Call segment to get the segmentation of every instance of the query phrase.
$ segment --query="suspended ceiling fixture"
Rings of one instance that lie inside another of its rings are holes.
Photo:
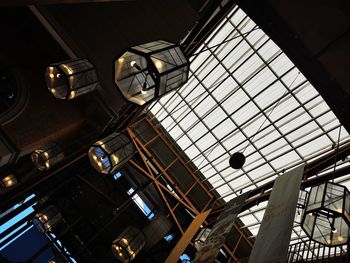
[[[40,232],[44,233],[50,231],[60,223],[63,219],[61,214],[57,209],[55,206],[51,205],[41,210],[43,211],[38,212],[33,219],[33,223],[37,228]]]
[[[18,181],[15,175],[14,174],[10,174],[4,177],[0,180],[0,187],[3,188],[9,188],[17,184],[18,182]]]
[[[114,132],[108,136],[94,143],[89,150],[88,154],[91,165],[95,168],[98,172],[106,174],[111,174],[118,170],[123,165],[130,159],[135,152],[135,149],[133,144],[129,137],[126,134]]]
[[[190,59],[191,64],[189,81],[180,89],[173,91],[149,107],[150,111],[194,164],[198,170],[212,186],[211,191],[215,191],[226,201],[275,179],[278,175],[303,163],[307,163],[331,151],[336,144],[340,122],[317,91],[282,51],[239,7],[235,6],[232,10],[209,36]],[[253,237],[257,235],[267,202],[265,202],[240,214],[240,218]],[[229,159],[232,154],[243,151],[246,159],[242,169],[235,170],[230,167]],[[292,241],[307,236],[297,224],[292,234]],[[339,140],[341,145],[349,141],[349,134],[344,129]],[[349,185],[349,178],[341,183]]]
[[[131,262],[143,248],[144,247],[146,243],[146,239],[144,235],[141,230],[135,227],[128,226],[113,242],[112,245],[112,251],[114,255],[119,261],[124,262]]]
[[[189,66],[189,62],[181,49],[180,45],[160,40],[143,44],[127,49],[115,62],[115,82],[124,97],[129,101],[141,106],[148,103],[174,89],[181,87],[188,80]]]
[[[302,227],[309,237],[313,240],[328,246],[343,245],[349,243],[350,225],[350,192],[346,187],[329,182],[325,183],[311,188],[306,209],[303,218]]]
[[[64,153],[63,153],[61,148],[55,143],[49,143],[45,145],[44,145],[33,151],[31,155],[31,159],[36,168],[40,171],[44,171],[48,170],[53,166],[57,164],[63,160],[64,158]]]
[[[49,90],[56,98],[64,100],[69,100],[90,92],[96,89],[98,85],[98,80],[96,71],[94,67],[90,61],[86,59],[76,59],[67,61],[53,64],[47,67],[45,74],[46,83]]]

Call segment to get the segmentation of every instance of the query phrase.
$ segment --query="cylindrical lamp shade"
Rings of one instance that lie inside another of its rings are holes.
[[[197,236],[194,241],[194,245],[197,250],[199,251],[202,247],[205,242],[211,231],[211,229],[207,228],[202,228]]]
[[[120,168],[131,158],[135,151],[134,145],[127,135],[120,133],[115,132],[101,140],[94,143],[90,149],[88,154],[91,164],[98,172],[106,174],[111,174]]]
[[[43,146],[33,152],[32,151],[31,158],[33,163],[36,167],[38,170],[43,171],[50,169],[50,168],[58,163],[64,159],[64,154],[59,146],[55,143],[50,143],[48,144]]]
[[[132,261],[143,248],[146,244],[146,240],[144,235],[141,230],[135,227],[128,227],[113,241],[112,246],[112,251],[116,258],[122,262],[128,262]]]
[[[95,90],[98,85],[98,80],[96,71],[93,65],[86,59],[77,59],[64,62],[53,64],[47,67],[45,75],[47,86],[50,91],[56,98],[65,100],[72,99],[79,96]]]
[[[350,228],[349,230],[350,220],[350,191],[344,186],[329,182],[325,183],[311,188],[308,199],[307,205],[303,216],[302,227],[309,237],[313,240],[328,246],[334,246],[346,244],[349,240]]]
[[[8,188],[14,186],[18,181],[16,177],[14,176],[16,175],[11,174],[1,179],[0,184],[1,188]]]
[[[56,226],[62,221],[62,216],[59,212],[54,206],[51,205],[49,206],[38,213],[34,216],[33,223],[37,228],[40,232],[44,233],[49,231]]]
[[[170,91],[180,87],[187,82],[189,70],[189,62],[181,49],[180,45],[160,40],[128,48],[115,62],[115,82],[123,95],[127,100],[141,106],[151,102]]]

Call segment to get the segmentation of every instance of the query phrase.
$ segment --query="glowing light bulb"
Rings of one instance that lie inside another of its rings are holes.
[[[53,67],[49,67],[48,70],[49,68],[49,76],[52,80],[55,76],[54,73],[53,75],[54,69]]]
[[[45,164],[46,168],[48,169],[50,166],[49,161],[46,161]]]
[[[336,208],[336,211],[340,213],[342,213],[344,211],[340,208]]]
[[[9,187],[15,184],[16,182],[16,178],[15,180],[14,176],[10,175],[11,176],[6,176],[6,177],[2,179],[2,181],[5,186],[5,187]]]
[[[342,236],[338,236],[337,240],[338,238],[338,241],[342,242],[344,239]]]
[[[7,186],[11,186],[13,183],[13,181],[11,179],[6,182]]]
[[[95,155],[92,155],[92,157],[96,162],[97,158]]]
[[[114,162],[117,163],[119,162],[119,158],[115,155],[114,154],[111,156]]]
[[[71,99],[75,97],[76,93],[75,91],[71,91],[69,98]]]
[[[102,167],[102,162],[98,162],[98,166],[101,167]]]
[[[124,255],[120,252],[119,251],[119,256],[122,257]]]
[[[62,68],[63,66],[67,71],[69,75],[73,74],[73,70],[68,66],[64,64],[62,64]],[[61,74],[56,74],[59,75]]]
[[[147,95],[147,86],[146,82],[144,83],[143,84],[141,88],[141,94],[145,95],[146,93]]]
[[[119,64],[120,63],[124,62],[124,58],[122,57],[118,59]]]
[[[53,88],[50,89],[50,90],[53,94],[56,93],[56,90]]]
[[[141,67],[135,62],[137,61],[131,61],[130,63],[131,67],[133,67],[140,71],[141,69]]]
[[[157,60],[155,63],[156,68],[159,70],[161,70],[163,67],[163,63],[161,61]]]

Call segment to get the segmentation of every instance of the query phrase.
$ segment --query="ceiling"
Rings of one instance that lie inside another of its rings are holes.
[[[197,173],[204,176],[203,182],[210,185],[210,191],[217,194],[220,199],[227,201],[238,195],[272,181],[287,170],[301,164],[307,164],[332,151],[337,143],[339,132],[341,146],[349,141],[348,96],[348,52],[346,46],[348,35],[348,13],[343,13],[325,0],[319,9],[323,12],[313,12],[317,1],[303,5],[304,1],[286,1],[285,6],[273,1],[237,1],[254,19],[255,23],[237,5],[224,18],[191,56],[191,77],[184,87],[164,97],[149,109],[198,169]],[[36,9],[46,20],[55,29],[46,31],[28,8],[2,10],[8,16],[3,16],[3,27],[11,38],[1,42],[7,49],[5,63],[25,66],[31,77],[26,79],[32,95],[17,119],[9,122],[1,127],[7,137],[22,151],[27,153],[45,140],[64,137],[74,140],[70,129],[58,130],[66,127],[85,132],[81,125],[85,119],[100,120],[99,129],[109,121],[109,110],[116,116],[125,102],[114,85],[112,64],[117,57],[127,47],[157,39],[165,39],[177,42],[184,38],[200,16],[196,11],[201,9],[204,1],[168,1],[156,0],[136,1],[41,6]],[[64,60],[73,55],[87,57],[97,66],[102,88],[98,94],[79,99],[77,103],[62,104],[41,91],[45,88],[40,74],[48,63]],[[252,240],[257,235],[267,202],[263,202],[241,213],[242,229],[248,229]],[[234,170],[227,165],[231,153],[243,151],[248,159],[242,170]],[[56,31],[72,52],[65,54],[52,37]],[[292,236],[292,244],[306,236],[297,224],[297,217]],[[285,26],[282,20],[296,33],[287,36],[283,34]],[[350,176],[344,176],[336,180],[349,186]],[[314,13],[306,24],[293,18],[302,16],[305,20],[310,13]],[[280,21],[271,19],[271,12],[284,18]],[[348,160],[344,159],[337,168],[348,166]],[[33,120],[31,129],[26,125],[28,116]],[[36,38],[26,28],[36,29]],[[42,122],[51,124],[44,129],[40,129]],[[20,28],[21,34],[14,34],[13,28]],[[11,21],[12,28],[5,25],[6,20]],[[23,17],[16,20],[12,13]],[[299,49],[300,41],[306,46]],[[279,46],[289,54],[283,53]],[[265,32],[275,40],[270,39]],[[344,126],[340,125],[339,118]]]
[[[198,170],[212,186],[211,191],[215,191],[226,201],[273,180],[284,172],[301,164],[306,164],[330,152],[338,142],[338,135],[340,145],[347,143],[350,138],[348,133],[319,93],[279,47],[236,5],[191,57],[190,79],[182,88],[167,95],[151,106],[150,111],[196,166]],[[257,235],[267,202],[264,202],[240,214],[240,218],[249,230],[253,239]],[[236,170],[229,167],[229,157],[236,152],[244,152],[247,159],[242,169]],[[292,243],[306,236],[296,222],[292,235]],[[350,187],[350,179],[341,178],[342,183]],[[348,166],[348,161],[339,167]]]

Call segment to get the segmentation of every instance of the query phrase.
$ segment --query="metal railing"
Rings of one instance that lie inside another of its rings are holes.
[[[347,255],[347,245],[343,245],[331,247],[325,246],[321,244],[311,240],[306,240],[293,244],[289,246],[287,263],[298,262],[347,262],[349,255]]]

